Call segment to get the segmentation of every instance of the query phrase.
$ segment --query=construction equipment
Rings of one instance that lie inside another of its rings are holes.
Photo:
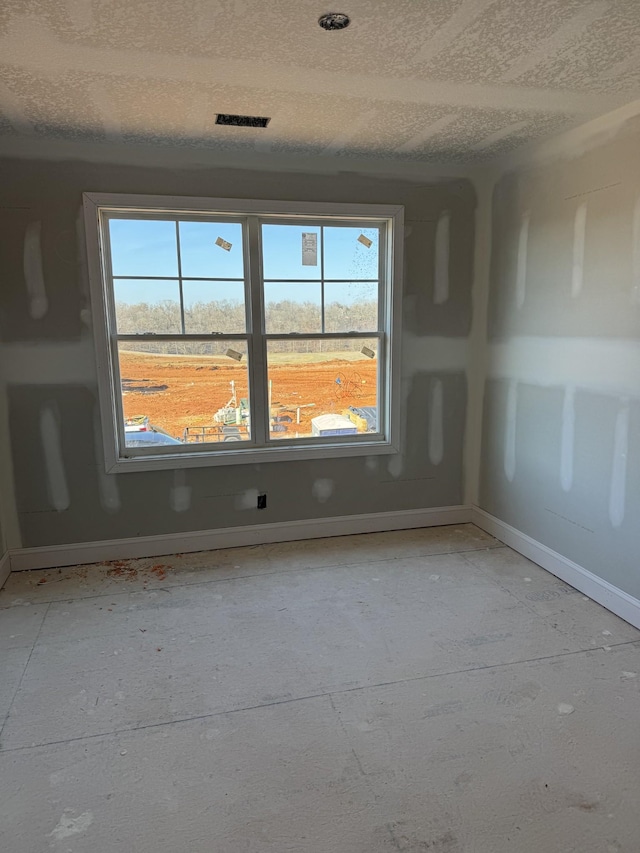
[[[235,381],[230,381],[231,395],[227,403],[215,412],[212,425],[186,427],[183,432],[183,442],[189,443],[233,442],[247,440],[249,435],[250,411],[247,397],[238,400]]]
[[[359,432],[377,432],[377,407],[373,406],[361,406],[363,407],[350,406],[348,409],[344,410],[342,414],[354,423],[357,427]]]
[[[248,423],[249,419],[249,411],[248,400],[245,398],[241,398],[239,404],[236,392],[235,381],[230,381],[231,391],[231,396],[227,404],[219,409],[213,416],[214,423],[219,424],[234,424],[239,425]]]
[[[199,426],[185,427],[183,435],[183,442],[188,443],[234,442],[249,439],[248,425],[246,423],[241,425],[229,424],[219,424],[208,426]]]

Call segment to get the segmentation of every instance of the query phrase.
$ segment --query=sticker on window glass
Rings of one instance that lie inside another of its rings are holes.
[[[363,234],[360,234],[358,238],[357,238],[360,243],[363,244],[366,248],[370,248],[373,244],[373,241],[367,237]]]
[[[363,346],[361,350],[362,354],[369,358],[374,358],[375,356],[375,351],[374,351],[366,346]]]
[[[318,262],[317,241],[317,233],[302,232],[302,266],[317,266]]]
[[[228,349],[226,352],[226,356],[233,359],[237,361],[241,361],[243,357],[243,354],[239,352],[232,349]]]
[[[230,251],[232,247],[232,243],[229,242],[220,237],[218,237],[215,242],[216,245],[220,247],[226,251]]]

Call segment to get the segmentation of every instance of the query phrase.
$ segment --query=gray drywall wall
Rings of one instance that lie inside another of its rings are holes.
[[[345,173],[315,175],[223,169],[174,169],[79,162],[2,161],[2,290],[0,297],[0,330],[6,364],[5,385],[18,520],[23,546],[39,546],[293,520],[460,504],[463,496],[463,451],[467,396],[467,339],[471,321],[475,193],[466,180],[395,179]],[[97,388],[80,216],[82,191],[403,204],[406,210],[402,377],[402,453],[396,456],[279,463],[108,475],[104,473],[97,413]],[[435,243],[449,231],[448,295],[435,286]],[[268,492],[268,510],[243,509],[246,495],[256,490]],[[172,507],[175,488],[189,496],[181,512]],[[319,479],[330,481],[331,488],[313,489]]]
[[[640,257],[640,121],[636,118],[597,139],[585,140],[580,148],[568,149],[546,164],[525,165],[501,177],[494,190],[487,354],[479,505],[485,510],[632,595],[640,598],[639,546],[640,542]]]
[[[1,337],[0,340],[0,559],[8,552],[10,536],[8,532],[7,518],[9,514],[15,519],[15,504],[12,486],[13,478],[11,472],[7,403],[5,390],[4,371],[4,363],[5,355],[1,350]],[[2,280],[2,269],[0,265],[0,280]]]
[[[6,541],[4,531],[4,526],[0,515],[0,559],[6,553],[7,549]]]

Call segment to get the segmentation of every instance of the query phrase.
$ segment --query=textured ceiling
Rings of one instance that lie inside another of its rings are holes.
[[[3,0],[0,4],[0,136],[22,135],[106,142],[138,142],[267,152],[376,157],[435,162],[479,162],[497,157],[523,144],[583,122],[640,97],[640,0],[344,0],[332,10],[350,13],[353,22],[347,30],[326,34],[315,20],[332,5],[304,0]],[[215,126],[217,112],[267,115],[273,117],[267,131]]]

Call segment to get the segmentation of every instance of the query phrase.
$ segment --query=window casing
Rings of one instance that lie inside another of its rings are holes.
[[[87,193],[83,196],[106,471],[126,471],[398,452],[399,434],[399,378],[403,208],[394,206],[153,197]],[[134,432],[143,415],[130,412],[133,399],[146,413],[144,393],[159,394],[152,402],[157,411],[169,410],[173,385],[153,384],[153,377],[142,376],[144,387],[136,385],[135,365],[161,363],[169,370],[186,367],[202,372],[191,385],[212,390],[212,405],[192,427],[174,417],[170,427],[153,423],[170,444],[150,442]],[[232,293],[235,301],[194,302],[194,293]],[[144,252],[136,249],[137,232],[153,234]],[[137,291],[154,298],[136,304]],[[175,265],[169,246],[175,228]],[[342,259],[349,256],[351,264],[347,276]],[[357,430],[346,427],[346,415],[357,425]],[[231,398],[221,403],[223,391]]]

